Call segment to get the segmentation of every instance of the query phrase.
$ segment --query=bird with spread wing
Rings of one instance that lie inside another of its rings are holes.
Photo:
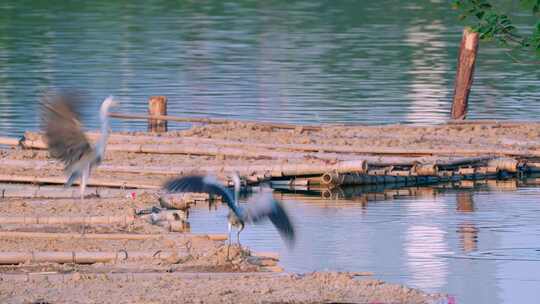
[[[286,211],[280,202],[274,199],[270,192],[264,192],[253,198],[251,203],[247,204],[245,207],[238,204],[238,198],[240,187],[240,180],[236,174],[232,176],[235,186],[235,192],[234,194],[212,176],[193,175],[172,179],[165,183],[163,188],[167,191],[172,192],[190,192],[207,193],[221,196],[223,201],[226,203],[230,210],[228,217],[229,225],[229,244],[231,229],[234,225],[238,230],[238,244],[240,232],[243,230],[246,223],[256,223],[268,218],[276,228],[281,236],[288,245],[293,245],[295,240],[295,229]]]
[[[41,102],[42,110],[42,121],[45,137],[50,155],[55,158],[63,162],[65,166],[64,170],[68,178],[65,187],[71,186],[76,180],[80,178],[80,188],[81,200],[84,200],[84,193],[92,167],[99,165],[104,155],[107,142],[109,135],[109,119],[108,115],[110,107],[117,104],[111,95],[102,102],[99,113],[101,122],[101,134],[95,146],[91,144],[87,137],[83,132],[80,120],[80,111],[81,101],[80,96],[73,93],[62,93],[58,94],[49,94],[45,95]]]

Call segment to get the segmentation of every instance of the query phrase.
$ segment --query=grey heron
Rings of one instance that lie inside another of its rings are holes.
[[[84,193],[90,174],[92,168],[100,164],[105,152],[105,149],[109,135],[109,119],[108,115],[110,107],[117,104],[110,95],[102,102],[99,113],[101,122],[101,134],[95,146],[91,144],[81,128],[79,108],[81,103],[79,96],[72,93],[63,93],[61,94],[47,94],[42,100],[42,118],[45,135],[50,155],[55,158],[63,162],[65,166],[64,171],[68,177],[65,187],[70,187],[80,177],[80,188],[81,200],[84,200]]]
[[[246,223],[255,223],[268,218],[277,229],[282,238],[286,241],[287,245],[293,245],[295,238],[295,230],[291,221],[287,213],[280,202],[274,199],[270,192],[264,192],[254,197],[252,202],[245,207],[238,205],[238,198],[240,187],[240,180],[237,175],[233,175],[233,179],[235,188],[234,195],[230,190],[220,183],[212,176],[192,175],[169,180],[162,188],[170,192],[191,192],[208,193],[214,195],[220,195],[230,210],[228,217],[229,244],[231,244],[231,231],[233,226],[238,228],[238,245],[240,232],[243,230]]]

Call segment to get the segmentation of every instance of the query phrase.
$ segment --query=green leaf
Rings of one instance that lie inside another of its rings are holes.
[[[476,13],[476,15],[475,15],[478,19],[482,19],[485,13],[486,12],[481,11],[481,12]]]

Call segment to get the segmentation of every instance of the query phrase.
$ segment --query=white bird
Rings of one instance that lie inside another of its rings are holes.
[[[62,161],[65,166],[64,170],[68,178],[65,187],[70,187],[80,177],[80,190],[81,200],[84,200],[84,193],[90,174],[92,168],[100,164],[104,155],[109,135],[109,118],[108,116],[110,107],[118,104],[111,95],[103,101],[99,112],[101,123],[101,134],[95,146],[91,144],[81,128],[79,108],[81,103],[79,97],[71,93],[64,93],[62,94],[50,94],[45,96],[42,100],[42,120],[49,151],[51,156]]]
[[[235,186],[235,191],[234,196],[230,190],[220,183],[212,176],[206,176],[194,175],[168,180],[163,188],[170,192],[192,192],[207,193],[221,196],[223,201],[226,203],[230,210],[228,217],[229,243],[231,242],[230,234],[233,226],[238,228],[238,244],[239,242],[239,236],[246,223],[255,223],[263,220],[267,218],[271,221],[288,245],[293,245],[295,238],[295,231],[291,221],[287,213],[280,202],[274,199],[270,193],[266,192],[254,197],[253,202],[244,207],[239,205],[237,200],[240,188],[240,181],[237,175],[232,176]]]

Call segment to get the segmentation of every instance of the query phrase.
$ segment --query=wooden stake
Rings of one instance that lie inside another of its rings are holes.
[[[478,47],[478,41],[479,37],[478,33],[472,32],[471,28],[465,28],[463,32],[460,48],[456,75],[454,95],[452,109],[452,119],[459,119],[461,120],[465,118],[467,111],[469,94],[473,81],[473,76]]]
[[[148,99],[149,110],[148,112],[150,116],[159,115],[167,115],[167,96],[153,96]],[[163,132],[167,132],[167,120],[148,119],[148,130],[151,132],[156,132],[158,133]]]

